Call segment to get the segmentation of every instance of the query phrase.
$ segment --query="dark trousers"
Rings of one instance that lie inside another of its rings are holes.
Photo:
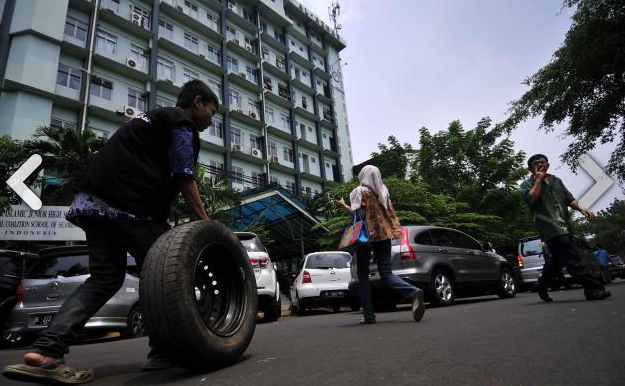
[[[577,279],[579,283],[583,286],[586,294],[602,291],[605,289],[599,279],[594,277],[588,264],[576,249],[568,235],[561,235],[546,242],[553,258],[545,261],[542,272],[542,277],[539,283],[539,290],[545,292],[561,269],[561,264],[565,267],[570,275]]]
[[[33,346],[33,351],[49,357],[60,358],[69,352],[69,346],[76,338],[78,333],[92,316],[121,288],[125,278],[127,252],[135,258],[139,269],[148,250],[158,237],[168,230],[169,226],[163,222],[149,222],[145,221],[129,222],[102,221],[96,220],[85,220],[81,225],[85,231],[89,255],[89,263],[90,277],[74,292],[67,299],[54,317],[49,327],[39,335]]]
[[[375,321],[375,316],[373,306],[370,281],[369,280],[369,260],[372,249],[377,261],[378,272],[382,281],[388,285],[403,298],[408,301],[413,301],[417,293],[418,289],[414,286],[406,282],[396,275],[392,273],[391,266],[391,240],[383,240],[359,246],[357,250],[357,270],[364,318],[368,321]]]

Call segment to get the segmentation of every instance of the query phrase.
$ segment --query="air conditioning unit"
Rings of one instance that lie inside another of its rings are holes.
[[[242,72],[238,74],[244,79],[246,79],[246,73]]]
[[[126,65],[132,68],[133,68],[137,69],[141,67],[140,66],[138,62],[135,59],[131,58],[127,58],[126,61]]]
[[[228,3],[228,9],[232,10],[233,11],[235,10],[235,6],[236,7],[234,2],[230,1]]]
[[[176,6],[176,7],[179,11],[183,11],[183,7],[179,5]]]
[[[275,163],[279,163],[279,157],[274,155],[274,156],[271,157],[271,162]]]
[[[117,113],[127,118],[134,118],[141,114],[141,111],[140,111],[134,107],[125,105],[122,109],[117,110]]]
[[[240,41],[239,40],[235,38],[236,39],[231,40],[236,44],[239,45],[240,43]]]
[[[173,79],[168,78],[167,77],[164,81],[169,84],[173,85],[174,83]]]
[[[253,47],[251,45],[247,44],[246,46],[246,50],[250,52],[253,52]]]
[[[237,143],[233,144],[232,145],[232,150],[242,152],[243,150],[243,148],[241,144],[235,144]]]
[[[251,118],[256,119],[257,119],[257,116],[255,112],[251,111],[249,111],[248,114]]]
[[[254,148],[252,149],[251,150],[251,155],[257,158],[262,158],[263,156],[262,151],[259,149]]]
[[[132,23],[141,27],[143,27],[144,19],[143,15],[139,12],[133,11],[131,15],[131,21]]]

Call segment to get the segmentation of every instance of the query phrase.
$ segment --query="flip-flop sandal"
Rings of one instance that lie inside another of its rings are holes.
[[[81,371],[75,370],[64,364],[63,360],[59,360],[45,367],[30,366],[25,364],[11,365],[6,366],[3,373],[4,377],[23,381],[52,383],[53,384],[80,384],[93,381],[94,378],[92,370],[87,370]]]

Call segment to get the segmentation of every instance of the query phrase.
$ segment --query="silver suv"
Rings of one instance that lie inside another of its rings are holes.
[[[18,287],[17,302],[8,321],[7,333],[23,337],[25,341],[40,331],[46,329],[64,302],[89,276],[88,252],[85,246],[46,248],[39,252],[39,257],[27,271]],[[85,332],[100,331],[119,331],[123,337],[135,337],[145,335],[139,303],[139,273],[133,257],[127,256],[127,272],[122,288],[85,324]]]
[[[257,235],[250,232],[234,232],[237,236],[246,250],[254,270],[257,287],[258,297],[258,308],[264,315],[264,320],[269,321],[275,321],[280,317],[281,311],[281,304],[280,289],[275,268],[266,249]]]
[[[503,299],[516,296],[516,286],[512,267],[506,259],[492,252],[490,246],[485,246],[466,234],[453,229],[433,226],[405,226],[402,239],[393,240],[391,252],[391,267],[394,274],[424,290],[429,302],[440,305],[451,305],[455,298],[461,296],[474,296],[488,294],[496,294]],[[372,256],[370,260],[370,273],[374,302],[378,304],[391,305],[402,300],[392,293],[389,288],[381,283],[376,264]],[[357,270],[356,264],[352,264],[351,269],[350,295],[358,293]]]

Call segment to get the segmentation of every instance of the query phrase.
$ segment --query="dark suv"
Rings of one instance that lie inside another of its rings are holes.
[[[403,230],[403,237],[393,241],[391,255],[391,266],[394,274],[424,290],[429,301],[439,305],[451,305],[456,297],[496,294],[503,298],[515,297],[516,293],[516,285],[512,266],[506,259],[494,253],[471,237],[454,229],[432,226],[405,226]],[[391,292],[389,288],[382,285],[373,256],[370,262],[370,273],[374,302],[387,304],[402,301]],[[351,267],[350,295],[358,293],[357,270],[355,258]]]

